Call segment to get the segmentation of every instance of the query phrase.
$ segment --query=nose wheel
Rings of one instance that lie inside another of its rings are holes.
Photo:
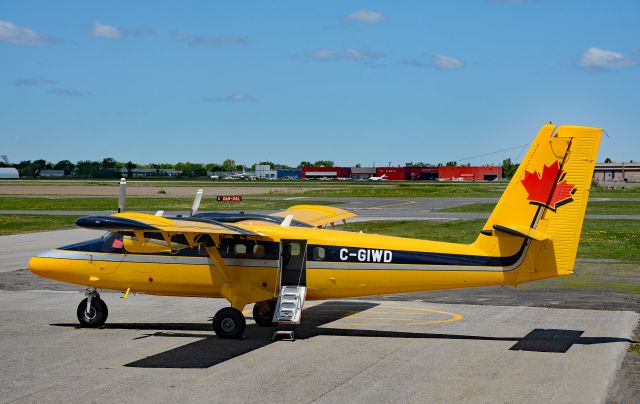
[[[229,307],[220,310],[216,313],[212,321],[213,329],[218,337],[226,339],[237,339],[242,337],[246,327],[245,319],[243,313],[236,309]]]
[[[81,327],[90,328],[96,328],[102,326],[106,322],[108,315],[108,309],[106,303],[102,300],[97,292],[87,293],[87,298],[81,301],[77,309],[77,317]]]

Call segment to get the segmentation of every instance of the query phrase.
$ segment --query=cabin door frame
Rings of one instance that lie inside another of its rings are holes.
[[[280,287],[287,286],[306,286],[307,282],[306,276],[307,268],[307,240],[293,239],[282,239],[280,242],[279,267],[279,277]]]

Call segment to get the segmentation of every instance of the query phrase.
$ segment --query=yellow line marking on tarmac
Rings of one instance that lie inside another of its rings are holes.
[[[369,323],[340,323],[340,326],[370,326],[385,321],[398,321],[403,322],[407,325],[429,325],[454,322],[465,318],[461,314],[426,308],[421,308],[402,306],[393,306],[381,305],[363,311],[355,310],[342,310],[337,309],[318,310],[318,312],[329,313],[337,313],[333,316],[313,315],[304,316],[307,318],[335,318],[335,321],[350,319],[365,319],[372,321]],[[434,313],[449,316],[449,318],[438,320],[420,321],[416,318],[394,317],[380,317],[358,314],[356,313],[379,314],[418,315],[428,313]],[[245,315],[252,315],[252,310],[246,309],[241,312]],[[352,308],[354,306],[345,305],[339,307]],[[316,305],[308,306],[310,309]],[[381,311],[380,308],[387,309]]]
[[[461,315],[456,313],[447,312],[433,309],[421,308],[415,308],[399,306],[379,306],[377,307],[392,308],[421,311],[441,314],[451,316],[451,318],[442,320],[437,320],[422,322],[416,322],[408,323],[408,325],[417,325],[436,324],[452,322],[459,321],[465,317]]]
[[[359,208],[354,208],[351,210],[376,210],[381,209],[398,206],[416,204],[416,201],[405,201],[407,202],[403,202],[392,204],[382,205],[378,206]]]
[[[372,325],[381,321],[402,321],[409,325],[428,325],[446,323],[458,321],[465,317],[459,314],[432,309],[401,306],[386,306],[382,305],[364,311],[364,313],[377,314],[402,314],[417,315],[425,313],[433,313],[445,315],[451,317],[446,319],[426,321],[416,321],[416,318],[408,318],[378,317],[362,315],[355,315],[358,311],[345,311],[341,313],[342,317],[336,318],[336,321],[350,318],[369,319],[373,322],[364,324],[348,323],[341,323],[339,325],[366,326]],[[331,318],[335,316],[321,316],[311,315],[306,318]],[[376,308],[381,308],[395,310],[409,310],[407,311],[377,311]],[[323,312],[336,312],[340,310],[327,310]]]
[[[406,318],[401,318],[385,317],[381,317],[363,316],[351,316],[351,318],[363,318],[375,320],[394,321],[411,321],[416,319]]]

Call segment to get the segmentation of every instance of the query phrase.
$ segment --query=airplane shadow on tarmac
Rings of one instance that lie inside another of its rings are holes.
[[[345,302],[335,301],[322,303],[304,310],[305,322],[293,327],[263,327],[253,324],[247,326],[244,339],[238,340],[221,339],[212,334],[208,335],[191,333],[187,331],[211,331],[211,325],[207,323],[107,323],[105,328],[114,329],[159,330],[135,339],[151,337],[181,337],[200,338],[200,340],[157,354],[125,364],[128,367],[155,368],[208,368],[228,360],[274,343],[272,337],[274,330],[295,330],[295,339],[306,339],[322,335],[337,336],[427,339],[470,340],[497,341],[512,341],[516,343],[509,350],[558,353],[566,353],[574,344],[585,345],[622,342],[627,343],[637,342],[625,338],[603,337],[581,337],[584,331],[578,330],[546,329],[534,329],[524,337],[496,337],[464,335],[356,329],[324,328],[320,326],[359,313],[377,306],[379,304],[366,302]],[[77,324],[50,324],[56,326],[75,327]]]

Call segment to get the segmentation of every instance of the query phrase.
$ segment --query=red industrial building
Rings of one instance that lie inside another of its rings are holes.
[[[406,168],[402,167],[376,167],[376,176],[379,177],[386,175],[386,180],[407,180],[407,175]]]
[[[406,179],[413,180],[435,180],[439,177],[438,168],[432,167],[434,168],[414,167],[406,167],[408,174]]]
[[[412,167],[376,167],[376,176],[386,175],[386,180],[434,180],[438,178],[438,168]]]
[[[450,181],[454,180],[475,181],[490,181],[498,179],[502,179],[502,168],[498,166],[445,166],[441,167],[375,167],[375,176],[380,177],[386,175],[385,179],[393,181],[416,180],[443,180]],[[352,167],[302,167],[302,179],[329,179],[348,178],[352,177]],[[364,175],[357,170],[363,171],[365,169],[354,168],[353,171],[358,179],[365,179]],[[366,172],[373,172],[373,168]]]
[[[351,175],[351,168],[347,167],[302,167],[301,179],[326,179],[349,178]]]
[[[502,167],[498,166],[446,166],[438,168],[438,179],[443,180],[453,180],[476,181],[490,181],[498,179],[502,179]]]

